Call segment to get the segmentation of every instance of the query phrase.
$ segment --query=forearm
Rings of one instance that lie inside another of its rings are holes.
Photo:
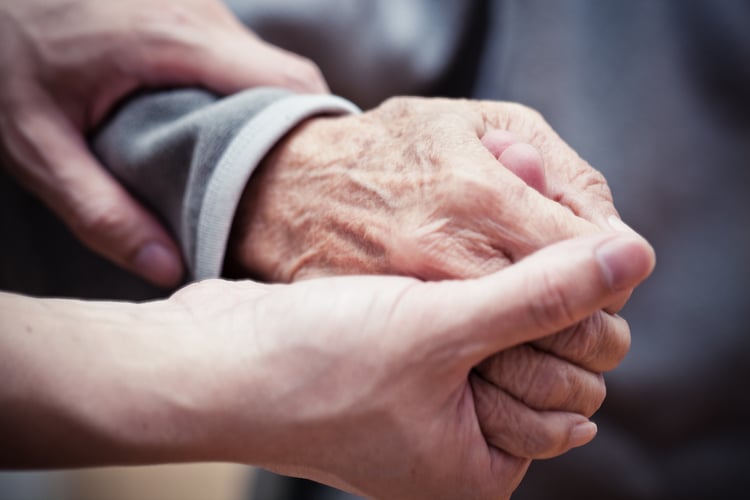
[[[206,385],[202,379],[210,352],[205,352],[198,336],[189,331],[181,331],[176,311],[159,303],[143,304],[82,302],[69,300],[45,300],[0,293],[0,409],[0,466],[14,468],[146,463],[209,459],[212,452],[200,444],[209,441],[202,433],[210,431],[210,426],[200,425],[207,412]]]

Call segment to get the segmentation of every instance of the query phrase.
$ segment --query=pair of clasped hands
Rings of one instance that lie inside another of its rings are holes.
[[[629,328],[616,313],[654,266],[653,249],[618,219],[606,181],[562,141],[535,111],[510,103],[396,97],[361,115],[312,118],[291,132],[265,159],[246,188],[236,214],[225,267],[232,276],[252,276],[267,282],[210,280],[187,286],[163,301],[141,304],[46,300],[3,294],[0,309],[14,313],[4,328],[35,326],[38,336],[5,336],[0,375],[15,375],[4,401],[15,401],[5,420],[16,424],[5,466],[30,467],[207,460],[236,461],[308,478],[377,498],[497,498],[511,495],[532,459],[553,457],[593,440],[597,427],[589,420],[606,395],[602,373],[615,368],[629,348]],[[101,2],[90,0],[12,0],[0,6],[0,110],[2,162],[24,186],[41,198],[88,247],[160,286],[176,286],[184,273],[178,251],[168,232],[103,169],[89,151],[85,137],[124,96],[141,87],[197,84],[224,95],[257,85],[281,86],[302,92],[328,91],[314,63],[264,43],[249,32],[216,0]],[[46,412],[24,407],[11,397],[27,389],[46,402]],[[40,447],[34,429],[22,430],[30,415],[52,447]],[[45,335],[44,314],[57,318],[55,335]],[[34,386],[26,387],[20,374],[33,373]],[[77,433],[55,413],[64,411]],[[78,402],[82,390],[95,405]]]

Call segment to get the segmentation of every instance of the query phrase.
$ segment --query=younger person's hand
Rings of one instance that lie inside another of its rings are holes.
[[[613,369],[628,348],[628,327],[617,317],[589,337],[578,337],[592,330],[565,330],[559,340],[551,335],[596,314],[622,290],[632,288],[649,274],[654,264],[652,250],[642,239],[623,233],[598,233],[550,246],[495,274],[470,281],[422,282],[404,277],[354,276],[308,280],[288,285],[262,285],[250,282],[203,281],[177,293],[170,301],[187,309],[194,327],[215,330],[214,340],[227,361],[216,363],[213,379],[218,382],[215,392],[219,406],[235,406],[234,419],[222,422],[222,436],[213,442],[227,459],[245,461],[286,474],[302,476],[375,498],[506,498],[518,485],[531,459],[552,457],[592,440],[597,428],[587,420],[604,398],[603,379],[585,369]],[[537,340],[537,353],[528,347]],[[268,398],[261,405],[258,393]]]
[[[111,177],[90,153],[85,136],[123,96],[143,87],[170,85],[201,85],[223,94],[258,85],[274,85],[304,92],[324,92],[328,89],[318,69],[312,62],[267,44],[245,29],[219,0],[132,0],[112,3],[98,0],[3,0],[0,9],[0,162],[57,214],[86,245],[125,268],[161,286],[176,286],[183,272],[178,248],[158,220]]]

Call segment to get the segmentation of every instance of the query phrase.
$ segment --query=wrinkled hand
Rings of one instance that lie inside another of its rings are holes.
[[[345,274],[400,274],[429,279],[476,277],[493,272],[555,241],[600,230],[616,212],[604,177],[576,155],[535,112],[518,104],[434,99],[398,98],[360,116],[313,119],[302,125],[275,149],[249,183],[236,217],[228,258],[228,268],[240,275],[249,273],[264,280],[285,282],[314,276]]]
[[[88,151],[84,135],[97,125],[119,99],[140,87],[178,84],[202,85],[220,93],[231,93],[253,85],[275,85],[313,93],[327,90],[317,67],[307,60],[266,44],[243,28],[219,0],[207,0],[102,2],[97,0],[4,0],[0,6],[0,147],[0,159],[15,176],[53,210],[85,244],[120,265],[162,286],[175,285],[183,274],[178,249],[158,221],[109,176]]]
[[[532,458],[555,456],[592,439],[596,428],[583,416],[600,403],[603,395],[596,380],[564,362],[535,372],[533,356],[528,357],[529,373],[500,356],[534,340],[554,351],[556,345],[546,335],[574,325],[609,303],[619,291],[636,286],[653,268],[653,252],[643,240],[627,233],[599,233],[553,245],[500,272],[477,280],[428,282],[399,277],[355,276],[303,281],[292,285],[264,285],[248,282],[205,281],[177,293],[169,302],[188,311],[192,328],[215,332],[215,345],[225,353],[213,358],[214,407],[227,408],[208,441],[217,451],[208,458],[248,462],[288,474],[306,477],[376,498],[506,498],[518,484]],[[623,353],[613,353],[613,358],[587,362],[608,364]],[[496,378],[510,382],[504,388],[490,382]],[[500,351],[490,364],[479,362]]]

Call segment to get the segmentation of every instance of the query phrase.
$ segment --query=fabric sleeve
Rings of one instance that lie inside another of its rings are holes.
[[[190,272],[196,280],[220,275],[234,213],[247,182],[255,168],[276,142],[303,120],[314,115],[356,113],[360,110],[347,100],[331,95],[302,95],[275,88],[255,88],[222,99],[204,90],[188,89],[165,91],[139,96],[129,101],[94,135],[93,144],[95,152],[111,173],[165,221],[179,241]]]

